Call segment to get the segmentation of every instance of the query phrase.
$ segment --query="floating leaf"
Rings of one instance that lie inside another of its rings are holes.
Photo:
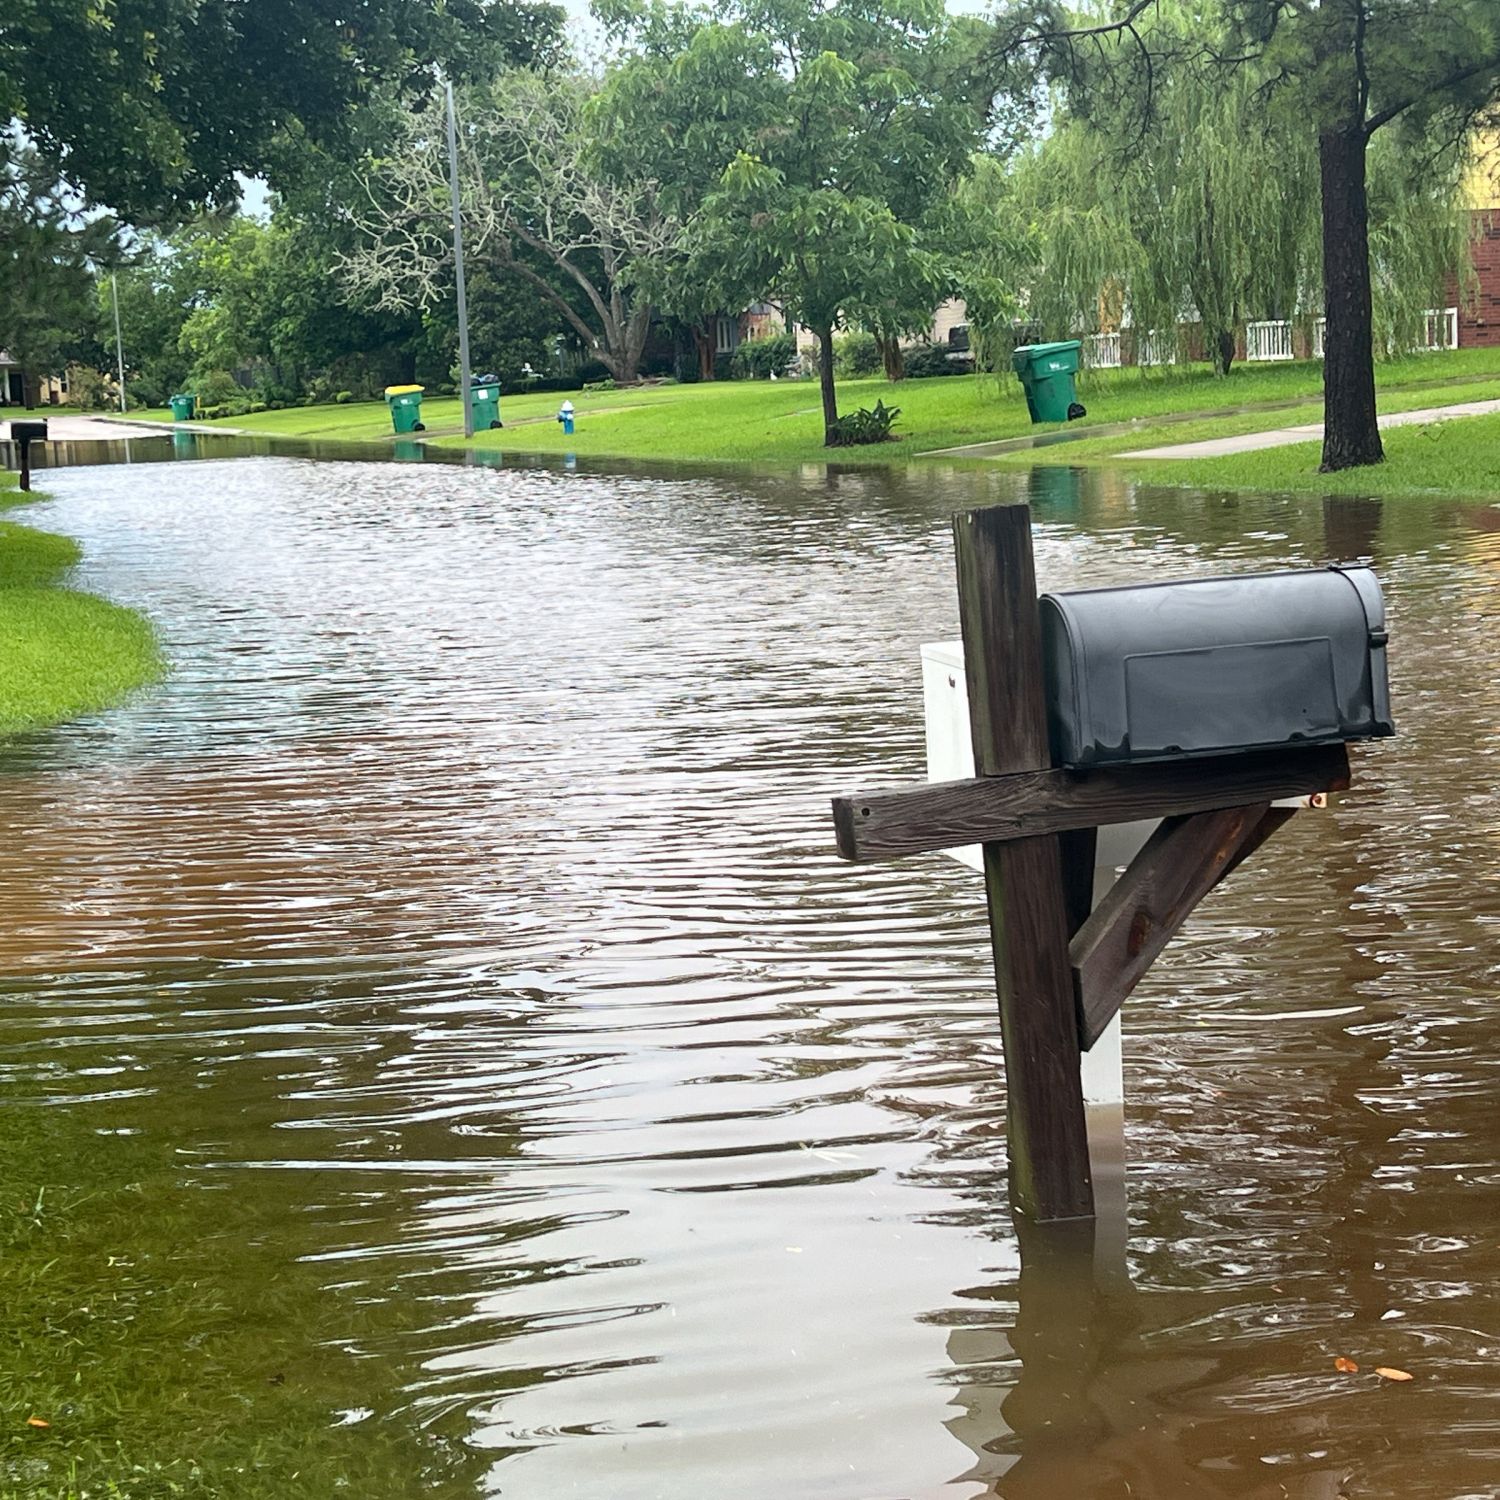
[[[34,1428],[44,1429],[49,1428],[51,1424],[47,1420],[34,1416],[27,1418],[27,1425]]]
[[[1340,1372],[1347,1373],[1357,1373],[1359,1369],[1358,1362],[1343,1356],[1337,1356],[1334,1361],[1335,1369]]]
[[[1414,1376],[1410,1373],[1393,1367],[1377,1367],[1375,1373],[1384,1379],[1395,1382],[1407,1382],[1413,1380]]]

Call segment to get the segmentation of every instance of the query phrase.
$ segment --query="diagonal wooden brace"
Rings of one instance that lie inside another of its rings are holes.
[[[1170,818],[1163,822],[1072,939],[1069,949],[1079,1007],[1081,1042],[1086,1051],[1098,1040],[1122,1004],[1202,898],[1253,848],[1285,821],[1274,814],[1288,812],[1260,803]]]

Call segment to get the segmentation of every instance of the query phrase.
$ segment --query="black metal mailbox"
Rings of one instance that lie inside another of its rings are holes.
[[[14,442],[25,444],[35,441],[46,441],[48,437],[48,422],[44,420],[13,420],[10,424],[10,436]]]
[[[1054,763],[1069,767],[1194,757],[1287,745],[1335,742],[1392,735],[1387,676],[1384,606],[1379,581],[1368,567],[1327,568],[1041,595],[1039,602]]]

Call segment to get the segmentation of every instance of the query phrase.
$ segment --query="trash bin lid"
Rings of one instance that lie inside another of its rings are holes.
[[[1074,340],[1021,346],[1014,351],[1016,357],[1023,356],[1033,359],[1081,349],[1081,341]]]
[[[387,397],[398,394],[419,393],[423,392],[425,387],[413,384],[411,385],[392,385],[385,388],[384,393]]]

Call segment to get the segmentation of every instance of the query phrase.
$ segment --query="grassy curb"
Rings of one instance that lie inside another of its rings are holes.
[[[140,613],[65,586],[65,578],[81,557],[71,539],[0,520],[0,737],[47,727],[117,704],[134,690],[160,677],[164,667],[152,627]],[[25,503],[12,477],[0,473],[0,508]]]

